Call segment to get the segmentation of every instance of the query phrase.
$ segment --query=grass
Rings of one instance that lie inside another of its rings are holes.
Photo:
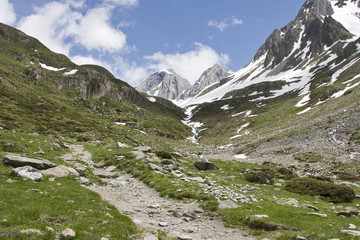
[[[35,182],[10,175],[11,169],[0,164],[0,190],[1,194],[0,207],[0,228],[2,233],[19,232],[5,239],[53,239],[67,228],[73,229],[76,233],[76,239],[98,240],[102,237],[107,237],[111,239],[128,239],[138,232],[134,224],[129,218],[122,215],[117,211],[115,207],[102,200],[99,195],[88,190],[82,187],[72,178],[56,179],[53,183],[46,178],[41,182]],[[43,235],[31,235],[20,233],[20,230],[37,229],[42,231]],[[4,182],[10,178],[16,181],[12,183]],[[55,231],[50,231],[45,227],[51,227]],[[112,217],[107,216],[109,213]]]

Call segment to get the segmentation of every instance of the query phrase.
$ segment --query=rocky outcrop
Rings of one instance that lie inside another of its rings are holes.
[[[13,173],[18,176],[28,179],[30,179],[34,181],[41,181],[43,178],[42,174],[36,169],[30,166],[22,166],[24,167],[20,167],[13,169]]]
[[[6,164],[12,167],[19,167],[26,166],[30,166],[39,170],[42,170],[52,168],[57,166],[58,165],[50,162],[51,161],[40,159],[36,159],[25,157],[15,154],[8,154],[3,157],[5,164]]]
[[[136,86],[135,90],[149,94],[149,95],[161,97],[170,100],[178,100],[181,94],[185,91],[191,87],[190,83],[185,79],[180,76],[171,69],[165,69],[167,70],[162,70],[153,74],[147,79]]]
[[[194,165],[197,169],[202,170],[214,170],[219,168],[213,163],[206,160],[197,160],[199,161],[195,161]]]
[[[75,176],[79,176],[79,174],[75,169],[62,165],[58,165],[60,166],[56,166],[56,167],[41,171],[43,175],[52,175],[56,177],[62,178],[63,177],[71,176],[71,175]]]

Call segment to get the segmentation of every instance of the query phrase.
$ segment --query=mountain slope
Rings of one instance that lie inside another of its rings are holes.
[[[283,87],[272,92],[271,96],[258,94],[262,98],[276,97],[288,92],[295,91],[300,91],[301,96],[308,93],[310,88],[312,89],[316,87],[319,76],[330,70],[335,74],[333,79],[324,80],[331,84],[336,81],[335,76],[340,74],[345,66],[349,67],[356,62],[358,51],[356,39],[360,36],[359,24],[360,22],[359,16],[360,10],[358,1],[308,0],[303,6],[295,20],[291,22],[286,26],[273,32],[266,41],[260,48],[254,58],[247,66],[230,76],[229,81],[213,91],[207,94],[188,99],[178,104],[181,106],[185,106],[218,100],[229,96],[231,91],[242,89],[257,83],[264,82],[285,81]],[[339,57],[335,63],[334,59],[340,54],[347,54],[341,60]],[[340,53],[341,50],[347,48],[346,53]],[[255,94],[255,91],[248,94]]]
[[[23,33],[4,24],[0,24],[0,98],[1,106],[0,127],[7,130],[13,129],[47,135],[52,134],[87,140],[91,140],[101,135],[114,135],[130,142],[137,143],[142,137],[136,138],[134,132],[140,131],[156,136],[160,136],[177,139],[185,138],[191,131],[179,121],[184,117],[183,111],[168,101],[159,98],[154,102],[149,101],[147,97],[138,92],[126,83],[113,77],[108,71],[98,66],[77,66],[64,56],[51,52],[37,40],[28,36]],[[115,121],[124,124],[116,126]],[[163,126],[172,126],[167,129]],[[8,144],[5,140],[2,144]]]
[[[209,91],[219,86],[220,85],[220,81],[228,77],[231,73],[230,71],[221,66],[217,64],[215,64],[215,65],[206,70],[194,84],[185,93],[181,95],[180,99],[185,99],[196,96],[196,95],[200,94],[204,94]]]
[[[137,85],[135,89],[141,92],[146,93],[153,96],[161,97],[170,100],[178,100],[181,94],[185,91],[190,88],[191,85],[188,81],[177,74],[171,69],[164,69],[152,74],[149,78]]]

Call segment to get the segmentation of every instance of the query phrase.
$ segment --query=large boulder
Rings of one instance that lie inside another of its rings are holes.
[[[202,170],[214,170],[219,168],[214,164],[215,163],[210,162],[207,160],[197,160],[199,161],[195,161],[194,165],[197,169]]]
[[[55,167],[58,165],[50,162],[50,161],[42,159],[36,159],[20,156],[22,155],[12,154],[8,154],[3,157],[5,164],[10,165],[8,166],[15,167],[30,166],[39,170],[42,170]]]
[[[47,169],[40,172],[45,175],[52,175],[60,178],[70,176],[70,175],[79,176],[79,173],[74,169],[63,165],[59,165],[53,168]]]
[[[42,174],[36,169],[30,166],[24,166],[20,167],[13,169],[13,173],[21,177],[33,180],[34,181],[41,181],[43,178]]]

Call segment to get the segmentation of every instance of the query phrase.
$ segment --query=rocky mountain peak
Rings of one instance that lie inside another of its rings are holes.
[[[181,97],[181,99],[185,99],[189,97],[192,97],[198,94],[203,90],[206,88],[218,83],[223,79],[227,78],[231,73],[232,72],[218,64],[216,64],[211,67],[207,69],[193,85],[190,89],[185,92]]]
[[[150,95],[155,96],[161,97],[170,100],[177,100],[183,92],[191,87],[191,85],[186,79],[179,76],[176,72],[171,69],[164,69],[152,74],[149,78],[137,85],[135,89],[138,91],[146,93]]]

